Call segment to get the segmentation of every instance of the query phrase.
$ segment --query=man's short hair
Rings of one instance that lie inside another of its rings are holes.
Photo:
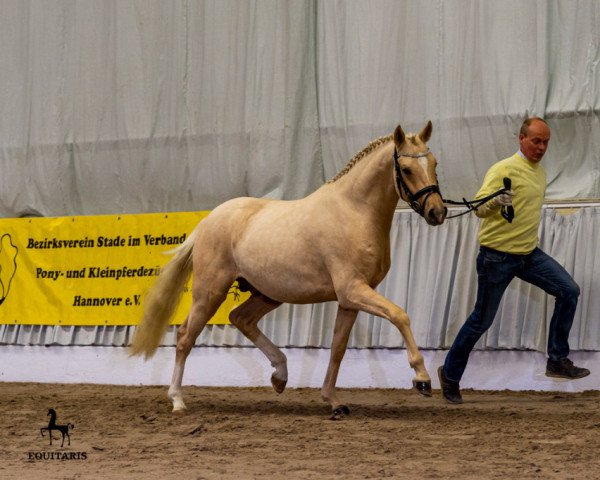
[[[547,122],[543,119],[539,117],[530,117],[525,120],[522,125],[520,129],[519,134],[524,136],[526,137],[528,133],[528,127],[535,121],[540,121],[547,125]]]

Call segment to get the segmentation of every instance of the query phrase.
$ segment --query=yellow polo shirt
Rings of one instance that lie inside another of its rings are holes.
[[[546,173],[539,163],[532,163],[518,152],[512,156],[498,162],[491,167],[486,174],[483,184],[475,198],[482,198],[493,193],[503,187],[503,178],[508,176],[511,180],[511,187],[515,194],[512,203],[516,214],[511,224],[502,217],[500,208],[490,216],[482,219],[478,237],[481,245],[503,252],[515,254],[528,254],[536,248],[539,242],[538,233],[546,187]]]

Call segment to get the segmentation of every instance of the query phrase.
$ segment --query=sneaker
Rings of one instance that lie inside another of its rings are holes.
[[[559,360],[554,360],[548,359],[545,375],[549,377],[553,377],[571,379],[577,379],[585,377],[590,374],[590,370],[575,366],[571,360],[567,358],[563,358]]]
[[[439,377],[442,394],[444,398],[448,403],[455,404],[459,404],[464,403],[460,392],[459,383],[454,381],[448,380],[445,376],[443,372],[443,366],[438,367],[438,377]]]

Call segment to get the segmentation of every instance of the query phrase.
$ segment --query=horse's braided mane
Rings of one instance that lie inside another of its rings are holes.
[[[333,183],[346,174],[351,170],[351,168],[363,158],[370,153],[375,149],[384,143],[392,139],[392,135],[386,135],[388,136],[383,136],[371,141],[367,146],[353,156],[353,158],[348,162],[344,168],[340,171],[331,179],[326,183]]]

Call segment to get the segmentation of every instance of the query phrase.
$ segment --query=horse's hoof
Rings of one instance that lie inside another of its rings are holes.
[[[282,380],[278,378],[273,374],[271,378],[271,382],[274,389],[276,393],[281,394],[285,389],[287,382],[287,380]]]
[[[173,415],[182,416],[186,414],[187,412],[187,408],[185,404],[184,404],[182,400],[173,400],[173,407],[172,411]]]
[[[419,393],[424,396],[431,397],[432,395],[431,381],[417,381],[413,380],[413,388]]]
[[[339,420],[346,416],[350,414],[350,409],[345,405],[343,405],[333,410],[332,415],[330,418],[332,420]]]

